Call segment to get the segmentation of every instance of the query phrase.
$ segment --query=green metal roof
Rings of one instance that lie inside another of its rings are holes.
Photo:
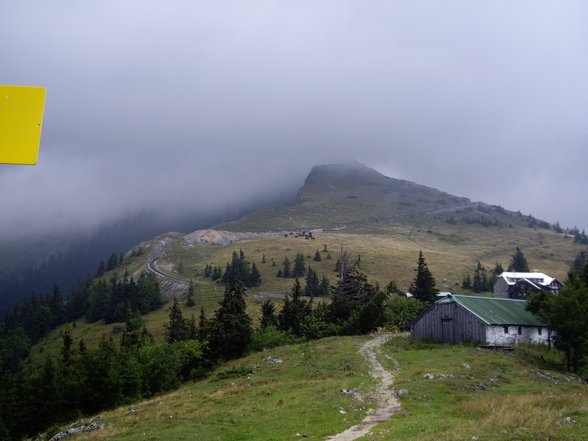
[[[436,302],[439,303],[450,303],[454,302],[459,304],[488,324],[493,325],[515,325],[538,326],[546,326],[534,315],[525,309],[526,304],[526,300],[521,300],[498,298],[470,296],[451,294]]]

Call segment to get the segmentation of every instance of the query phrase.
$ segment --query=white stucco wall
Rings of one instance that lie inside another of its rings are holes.
[[[518,333],[519,326],[508,326],[508,333],[504,333],[504,326],[495,325],[486,327],[486,343],[492,345],[511,345],[519,342],[540,343],[548,343],[548,330],[544,327],[541,328],[541,335],[539,335],[539,327],[534,327],[520,326],[521,330],[521,334]]]

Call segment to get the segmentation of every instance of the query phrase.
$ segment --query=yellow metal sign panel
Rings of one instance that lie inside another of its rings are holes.
[[[5,86],[0,85],[0,163],[15,164],[37,164],[46,89],[40,87]]]

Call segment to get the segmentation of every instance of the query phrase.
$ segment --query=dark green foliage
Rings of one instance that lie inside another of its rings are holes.
[[[304,295],[310,297],[315,297],[321,295],[320,288],[320,283],[316,272],[309,266],[307,272],[305,279],[305,284]]]
[[[523,253],[518,246],[516,250],[512,257],[511,261],[508,268],[508,271],[513,272],[529,272],[529,266],[527,261]]]
[[[255,330],[252,336],[252,339],[250,343],[249,349],[253,351],[260,351],[286,345],[298,343],[302,340],[296,337],[292,334],[278,329],[273,325],[262,327]]]
[[[305,273],[305,259],[303,254],[298,252],[295,258],[294,265],[291,276],[295,278],[300,277],[304,277]]]
[[[472,282],[471,278],[469,274],[466,274],[466,276],[464,276],[461,287],[464,289],[468,290],[472,289]]]
[[[186,305],[187,307],[191,307],[195,306],[194,295],[194,286],[191,280],[188,289],[186,300]]]
[[[542,291],[531,296],[528,302],[527,309],[539,317],[551,331],[555,331],[553,338],[556,347],[564,352],[566,356],[567,368],[577,373],[581,372],[585,377],[588,372],[588,326],[588,286],[587,281],[571,272],[567,283],[561,288],[559,296]],[[588,263],[585,270],[588,275]]]
[[[265,254],[262,254],[262,259],[261,263],[264,264],[266,263],[266,258]]]
[[[248,281],[247,286],[252,287],[256,287],[260,285],[261,285],[262,279],[261,280],[261,275],[255,263],[255,261],[252,265],[251,270]]]
[[[214,281],[221,279],[222,275],[222,270],[219,266],[215,266],[211,274],[211,279]]]
[[[118,259],[116,253],[113,252],[110,256],[106,263],[106,267],[105,268],[106,271],[110,271],[114,269],[118,266]]]
[[[359,268],[359,261],[350,262],[350,256],[344,251],[339,259],[339,271],[337,285],[332,290],[332,301],[328,306],[330,322],[340,327],[345,334],[357,334],[370,332],[383,324],[384,318],[383,312],[384,308],[383,303],[386,295],[374,286],[369,283],[366,276]]]
[[[211,277],[212,273],[212,266],[209,264],[208,263],[205,267],[204,272],[203,274],[205,278]]]
[[[312,303],[301,298],[302,292],[301,286],[298,278],[296,278],[292,290],[291,296],[286,296],[282,309],[278,316],[279,329],[283,331],[290,332],[295,335],[301,336],[301,325],[305,317],[311,313],[312,309]]]
[[[317,250],[316,250],[313,260],[318,262],[322,261],[322,259],[319,251]]]
[[[275,307],[274,303],[269,299],[271,298],[266,298],[262,304],[261,310],[262,316],[260,319],[260,326],[262,329],[271,326],[277,326],[277,318],[275,312]]]
[[[497,276],[504,272],[504,270],[501,264],[497,262],[495,265],[494,271],[493,271],[496,276]]]
[[[323,275],[321,279],[321,281],[319,285],[319,292],[318,296],[328,296],[330,292],[330,283],[328,278],[324,275]]]
[[[393,296],[386,302],[385,309],[386,326],[392,330],[403,331],[409,330],[409,325],[427,306],[426,304],[414,298],[399,296]]]
[[[586,252],[582,250],[576,256],[573,262],[571,267],[571,271],[577,274],[580,274],[588,261]]]
[[[392,295],[403,295],[404,297],[405,293],[401,290],[399,289],[395,280],[391,280],[385,289],[387,294]]]
[[[166,329],[166,341],[169,343],[186,340],[190,338],[189,331],[189,321],[183,317],[183,314],[179,306],[178,299],[174,298],[173,304],[169,309],[169,322],[164,325]]]
[[[101,260],[97,268],[96,275],[96,277],[101,277],[103,276],[105,271],[106,271],[106,266],[104,262],[104,261]]]
[[[259,286],[261,283],[261,276],[255,264],[250,269],[250,264],[247,260],[242,250],[241,249],[238,255],[234,250],[232,254],[231,262],[226,264],[226,269],[222,277],[222,281],[227,284],[234,284],[238,282],[243,283],[245,286],[250,287]]]
[[[208,321],[206,317],[205,311],[203,307],[201,307],[200,312],[199,319],[197,336],[197,340],[203,344],[206,340],[208,325]]]
[[[108,323],[125,321],[128,308],[132,311],[137,310],[141,315],[161,307],[163,300],[157,278],[154,273],[141,273],[137,282],[130,278],[119,280],[114,275],[108,283],[102,278],[80,289],[76,295],[78,302],[86,305],[85,315],[88,320],[93,321],[103,319]],[[70,310],[68,314],[70,320],[78,317]]]
[[[253,330],[251,323],[251,319],[246,312],[245,292],[245,288],[242,283],[229,284],[225,289],[224,297],[220,303],[220,307],[215,313],[214,318],[208,323],[208,334],[207,338],[210,355],[213,359],[222,360],[228,360],[238,358],[244,354],[250,341]]]
[[[422,251],[420,251],[418,260],[417,262],[416,275],[414,280],[409,288],[409,290],[417,300],[419,300],[427,304],[433,303],[436,299],[437,290],[435,280],[427,266]]]
[[[281,276],[277,276],[280,277],[289,278],[291,275],[290,262],[288,258],[289,257],[285,257],[283,264],[283,269],[281,272]]]

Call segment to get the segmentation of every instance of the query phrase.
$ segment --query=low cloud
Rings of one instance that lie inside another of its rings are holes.
[[[345,1],[159,2],[38,2],[26,0],[0,4],[0,38],[7,43],[0,50],[0,77],[5,84],[36,85],[48,87],[39,164],[34,167],[0,166],[0,235],[9,236],[67,228],[91,228],[145,209],[171,213],[219,209],[262,194],[275,195],[300,186],[314,164],[359,160],[391,176],[410,180],[455,194],[500,205],[565,225],[586,228],[588,141],[588,58],[588,29],[582,19],[588,15],[588,6],[578,2],[397,2]]]

